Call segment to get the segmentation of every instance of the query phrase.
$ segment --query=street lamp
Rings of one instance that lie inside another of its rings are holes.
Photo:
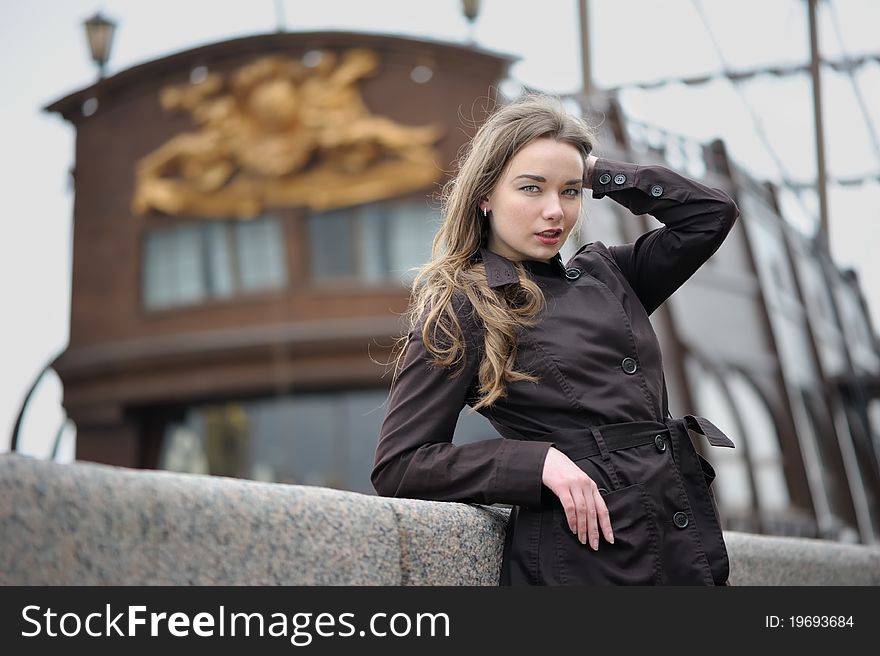
[[[116,23],[104,17],[98,12],[93,16],[84,22],[86,33],[91,54],[93,61],[98,65],[99,71],[99,79],[103,79],[106,62],[109,58],[111,46]]]
[[[480,5],[480,0],[462,0],[462,6],[463,12],[469,23],[469,39],[472,44],[475,41],[474,36],[474,32],[475,22],[479,13]]]
[[[478,16],[480,5],[480,0],[462,0],[463,9],[465,16],[472,25]]]

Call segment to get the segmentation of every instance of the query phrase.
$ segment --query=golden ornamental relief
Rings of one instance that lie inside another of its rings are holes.
[[[153,211],[211,217],[255,218],[266,208],[300,205],[322,210],[378,200],[425,187],[439,178],[438,156],[433,146],[442,134],[436,126],[408,126],[371,113],[361,97],[358,81],[378,71],[378,56],[372,51],[353,48],[339,55],[325,51],[314,68],[287,57],[273,56],[259,59],[224,77],[213,72],[196,84],[171,85],[160,90],[160,105],[167,111],[188,111],[199,129],[178,135],[141,159],[137,166],[132,210],[138,215]]]

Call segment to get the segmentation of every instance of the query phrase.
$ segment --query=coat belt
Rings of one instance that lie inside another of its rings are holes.
[[[542,441],[554,442],[554,446],[574,461],[596,456],[601,453],[601,447],[594,432],[598,432],[605,443],[609,452],[655,443],[658,439],[667,440],[671,430],[682,429],[705,437],[711,446],[734,448],[734,442],[706,418],[693,415],[687,415],[680,419],[669,419],[665,422],[643,421],[627,422],[575,429],[562,429],[541,437]]]

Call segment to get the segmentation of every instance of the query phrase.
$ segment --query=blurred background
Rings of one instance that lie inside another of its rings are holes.
[[[491,106],[533,89],[561,94],[571,110],[600,125],[599,156],[670,166],[730,192],[743,215],[717,256],[651,318],[663,345],[673,414],[704,413],[733,438],[739,448],[707,452],[720,476],[714,487],[728,529],[873,543],[880,537],[880,354],[872,321],[880,306],[880,183],[880,4],[869,0],[614,0],[486,0],[178,2],[45,1],[4,3],[0,27],[3,76],[0,245],[2,328],[0,347],[0,448],[65,462],[85,460],[372,492],[368,475],[391,375],[384,362],[406,305],[411,269],[426,260],[439,217],[435,193],[451,171],[456,153]],[[590,240],[621,244],[658,225],[651,217],[633,217],[609,200],[586,200],[586,226],[563,254]],[[479,416],[463,413],[456,441],[491,438],[495,431]]]

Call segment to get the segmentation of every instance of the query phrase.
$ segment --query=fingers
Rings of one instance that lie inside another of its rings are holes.
[[[595,502],[597,517],[599,526],[606,541],[613,545],[614,539],[610,518],[610,515],[604,500],[597,488],[593,494]]]
[[[590,546],[594,550],[598,550],[599,542],[599,529],[597,519],[597,512],[595,500],[594,501],[596,486],[591,480],[588,489],[584,491],[587,502],[587,534],[585,537],[589,539]],[[586,539],[581,539],[582,544],[586,544]]]
[[[589,542],[592,549],[598,550],[600,532],[606,541],[613,544],[614,540],[608,509],[596,483],[566,456],[551,447],[545,460],[542,478],[542,482],[556,494],[563,507],[569,529],[575,534],[580,542],[585,545]]]
[[[600,529],[609,542],[613,542],[607,508],[592,480],[586,479],[584,484],[573,487],[562,503],[570,530],[576,534],[578,540],[583,544],[589,543],[593,550],[598,550]]]
[[[586,543],[587,536],[589,529],[589,502],[587,494],[579,487],[576,492],[579,498],[577,505],[577,535],[579,540],[582,544]]]

